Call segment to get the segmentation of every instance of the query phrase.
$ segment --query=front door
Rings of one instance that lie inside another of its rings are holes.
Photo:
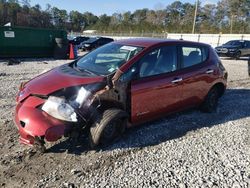
[[[250,42],[249,41],[245,41],[243,44],[243,46],[241,50],[241,55],[244,56],[250,55]]]
[[[181,100],[181,92],[182,78],[178,75],[177,62],[177,50],[176,46],[165,46],[153,50],[142,58],[139,63],[138,79],[131,81],[131,120],[133,124],[136,124],[160,117],[168,113],[175,112],[179,107],[179,103]]]

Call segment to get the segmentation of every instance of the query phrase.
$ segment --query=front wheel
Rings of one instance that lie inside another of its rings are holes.
[[[241,53],[239,50],[238,53],[237,51],[234,57],[236,60],[240,59]]]
[[[219,96],[219,90],[215,87],[211,89],[208,93],[202,105],[201,106],[201,111],[210,113],[216,110],[217,108]]]
[[[104,111],[100,117],[96,120],[90,128],[90,138],[89,136],[90,146],[93,148],[100,144],[104,144],[105,145],[112,142],[114,139],[119,137],[125,130],[127,123],[127,113],[124,111],[119,109],[113,108]]]

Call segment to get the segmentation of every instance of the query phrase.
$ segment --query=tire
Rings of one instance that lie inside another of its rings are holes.
[[[239,50],[238,53],[237,51],[234,57],[236,60],[240,59],[241,53]]]
[[[219,92],[219,90],[215,87],[213,87],[208,93],[203,103],[200,108],[201,110],[201,111],[209,113],[216,111],[218,103],[219,95],[220,97]]]
[[[94,148],[100,144],[105,145],[106,145],[110,143],[115,140],[114,139],[119,137],[125,130],[127,122],[127,113],[122,110],[114,108],[112,108],[104,111],[102,115],[96,120],[90,128],[90,135],[89,140],[91,149],[92,148]]]

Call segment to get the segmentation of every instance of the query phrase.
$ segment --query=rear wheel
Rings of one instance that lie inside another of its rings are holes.
[[[209,112],[210,113],[216,110],[217,109],[218,101],[220,94],[219,96],[219,92],[218,88],[214,87],[208,92],[208,93],[202,105],[201,106],[201,111],[205,112]]]
[[[98,120],[96,120],[90,128],[90,146],[93,148],[100,144],[101,144],[105,145],[110,143],[115,139],[119,137],[125,130],[127,122],[127,113],[122,110],[114,108],[110,109],[105,110]]]

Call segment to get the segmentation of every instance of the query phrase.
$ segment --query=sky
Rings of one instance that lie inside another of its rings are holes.
[[[46,4],[50,4],[53,8],[53,6],[58,7],[58,8],[67,10],[68,12],[72,10],[76,10],[82,13],[87,11],[99,16],[102,14],[112,15],[114,13],[122,13],[126,11],[130,11],[133,12],[134,10],[146,8],[151,9],[161,9],[174,2],[175,1],[165,0],[30,0],[31,7],[32,6],[36,4],[40,4],[43,10],[44,8],[45,10]],[[213,3],[215,3],[219,0],[200,0],[202,4]],[[184,3],[187,2],[191,3],[195,3],[195,0],[179,0]]]

